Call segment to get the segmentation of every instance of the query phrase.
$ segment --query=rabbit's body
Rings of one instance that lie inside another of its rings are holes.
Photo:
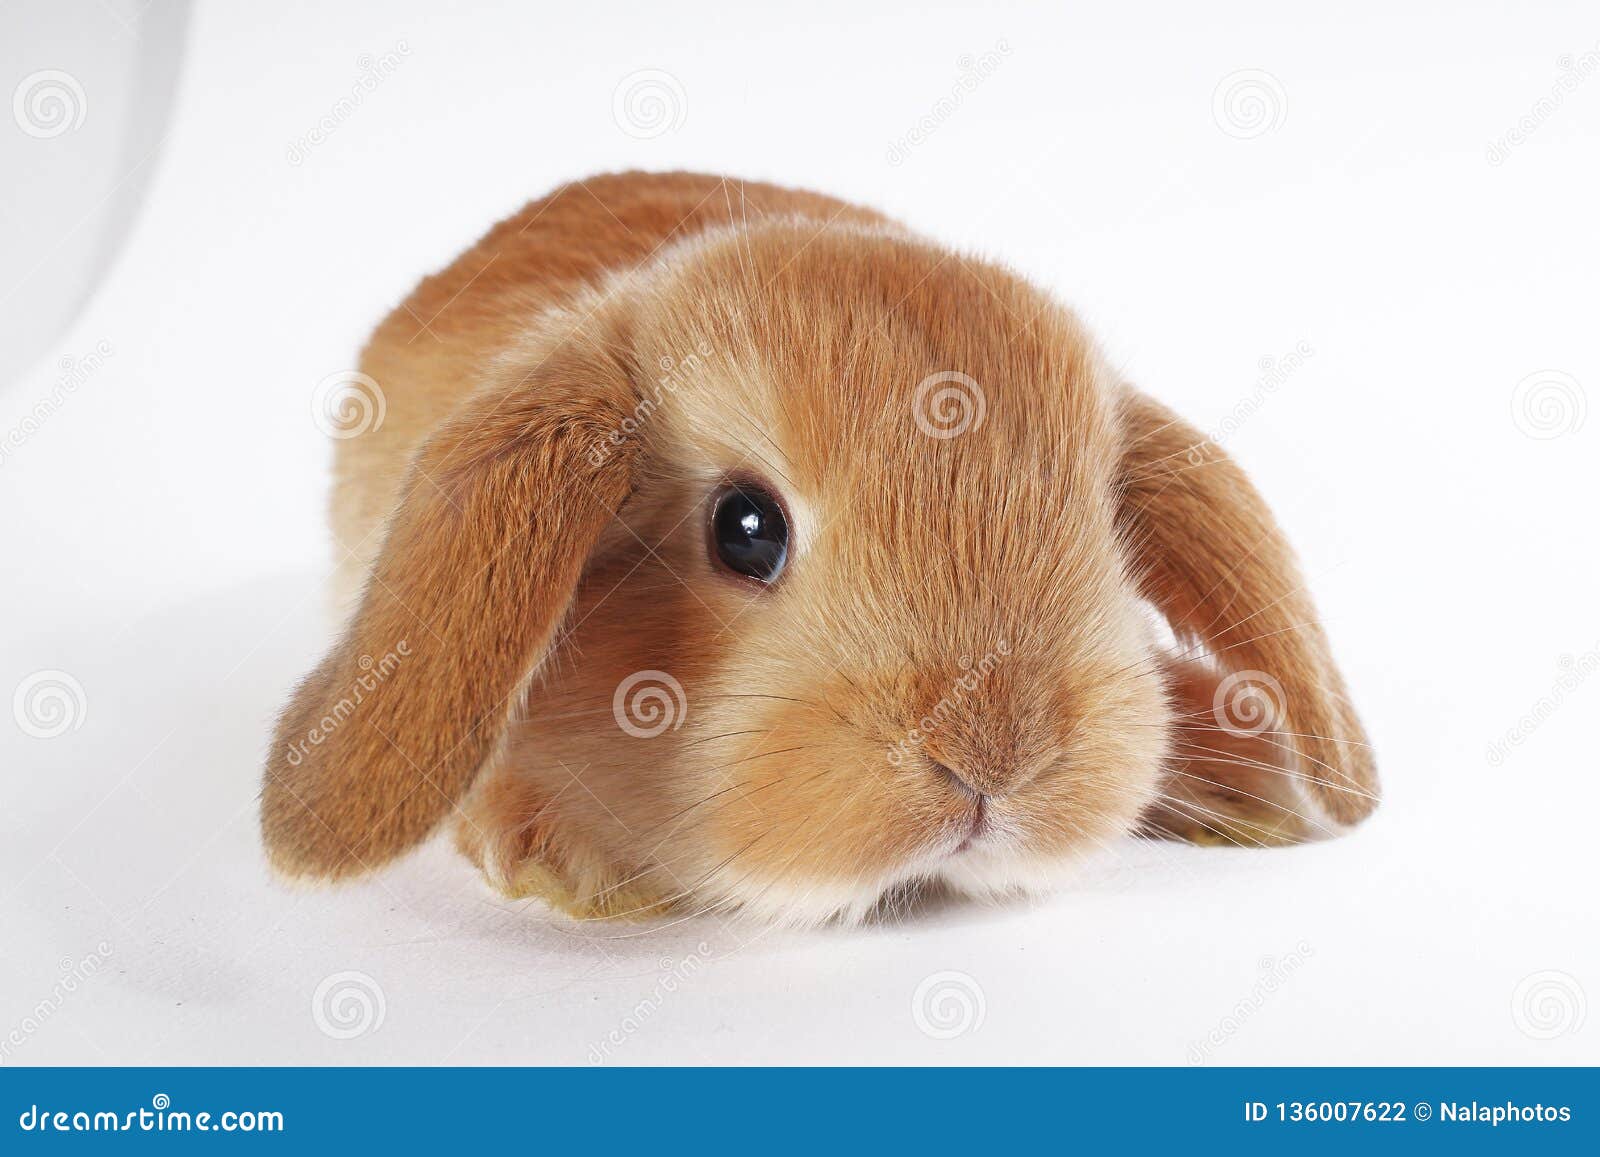
[[[627,174],[570,185],[500,225],[383,322],[362,360],[389,404],[383,428],[341,444],[333,524],[364,594],[346,636],[286,711],[268,772],[262,817],[275,863],[295,874],[345,876],[396,855],[453,814],[462,846],[506,892],[539,894],[578,914],[636,914],[684,904],[728,906],[793,920],[860,914],[896,890],[933,879],[980,895],[1040,886],[1086,851],[1135,829],[1256,843],[1306,838],[1363,816],[1375,797],[1371,762],[1290,556],[1265,507],[1234,464],[1175,417],[1115,380],[1072,315],[1016,276],[918,240],[875,214],[817,195],[684,174]],[[1148,599],[1187,645],[1212,652],[1209,661],[1163,653],[1149,628]],[[347,687],[403,642],[405,656],[346,713]]]

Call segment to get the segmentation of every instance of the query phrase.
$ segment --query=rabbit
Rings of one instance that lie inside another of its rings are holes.
[[[708,175],[630,172],[568,183],[502,222],[382,321],[360,360],[387,405],[381,425],[338,443],[331,517],[352,609],[343,634],[282,711],[265,769],[260,818],[270,865],[288,877],[337,880],[380,868],[451,822],[458,846],[499,890],[584,920],[720,910],[795,924],[857,920],[925,887],[984,899],[1049,890],[1094,849],[1131,834],[1258,847],[1340,834],[1372,812],[1379,792],[1373,757],[1288,544],[1252,483],[1219,445],[1115,374],[1074,315],[1013,272],[936,246],[876,212],[814,193]]]

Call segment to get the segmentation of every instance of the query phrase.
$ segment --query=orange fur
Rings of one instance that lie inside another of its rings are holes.
[[[1306,814],[1268,834],[1298,840],[1362,818],[1377,795],[1371,759],[1286,544],[1246,477],[1188,426],[1115,380],[1072,315],[1010,272],[927,244],[872,213],[817,195],[696,175],[630,173],[567,185],[499,226],[380,325],[361,363],[387,395],[389,419],[380,430],[340,443],[333,523],[363,592],[346,634],[285,710],[266,771],[262,825],[274,862],[289,874],[337,877],[387,862],[454,815],[461,845],[506,892],[543,895],[576,914],[621,915],[716,904],[794,920],[860,914],[900,888],[933,878],[977,894],[1038,885],[1093,846],[1131,830],[1261,843],[1260,811],[1299,803]],[[787,504],[795,537],[789,569],[767,590],[719,571],[706,553],[706,499],[727,478],[759,479]],[[931,437],[915,418],[919,385],[954,372],[984,413],[957,437]],[[1204,701],[1244,669],[1262,672],[1283,700],[1261,725],[1235,729]],[[638,672],[664,673],[671,724],[648,738],[620,725],[613,697]],[[335,709],[370,656],[409,651],[349,712]],[[1163,653],[1149,626],[1150,602],[1206,660]]]

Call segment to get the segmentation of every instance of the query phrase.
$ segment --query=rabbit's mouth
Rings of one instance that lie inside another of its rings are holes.
[[[991,828],[991,822],[988,797],[980,794],[974,800],[969,826],[957,845],[950,854],[954,856],[970,851]]]

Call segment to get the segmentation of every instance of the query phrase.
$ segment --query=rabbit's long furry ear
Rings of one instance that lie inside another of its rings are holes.
[[[1172,767],[1177,811],[1155,825],[1173,834],[1196,835],[1180,827],[1203,829],[1212,836],[1246,843],[1229,824],[1244,815],[1250,831],[1260,831],[1263,812],[1283,811],[1277,831],[1292,839],[1310,838],[1362,820],[1378,803],[1378,781],[1370,746],[1351,703],[1293,554],[1264,501],[1239,466],[1210,439],[1154,401],[1128,388],[1120,398],[1123,433],[1120,516],[1131,560],[1143,594],[1163,612],[1190,656],[1203,651],[1212,667],[1209,679],[1184,660],[1168,665],[1176,713]]]
[[[531,373],[517,375],[468,399],[418,452],[359,607],[343,637],[301,685],[280,720],[264,776],[261,826],[273,866],[293,876],[337,878],[375,867],[422,841],[461,799],[504,731],[509,716],[563,621],[588,554],[632,488],[637,455],[633,439],[608,441],[634,407],[634,393],[624,369],[599,348],[562,349]]]

